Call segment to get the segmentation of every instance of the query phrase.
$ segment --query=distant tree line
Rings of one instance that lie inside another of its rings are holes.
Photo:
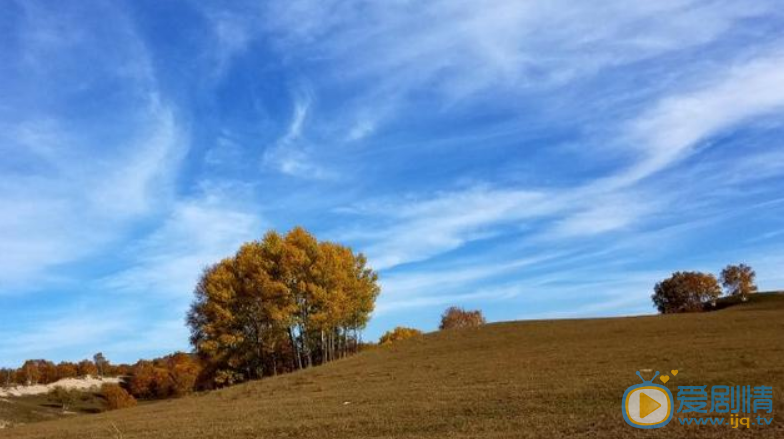
[[[749,295],[756,293],[757,289],[755,282],[756,273],[751,267],[745,264],[729,265],[722,270],[718,279],[713,274],[698,272],[676,272],[671,277],[656,284],[652,298],[654,304],[660,313],[671,313],[698,312],[715,305],[717,300],[722,294],[722,285],[726,295],[739,297],[743,301],[748,300]]]
[[[0,368],[0,385],[4,387],[55,384],[49,393],[49,399],[67,409],[83,391],[71,390],[56,384],[59,380],[71,378],[98,377],[120,378],[120,384],[104,383],[99,393],[105,400],[109,409],[131,406],[136,399],[164,399],[182,396],[199,389],[203,369],[200,359],[194,354],[178,352],[167,356],[150,360],[141,360],[132,365],[123,364],[113,365],[101,354],[96,354],[93,360],[84,360],[78,363],[62,362],[58,364],[45,360],[28,360],[18,369]],[[120,387],[121,391],[114,387]]]
[[[27,386],[41,384],[50,384],[63,379],[91,376],[98,377],[115,377],[127,373],[128,366],[118,365],[112,365],[105,358],[102,353],[98,353],[90,360],[86,359],[77,363],[71,362],[61,362],[57,364],[43,359],[33,359],[25,361],[22,366],[16,369],[8,368],[0,368],[0,386],[7,387],[18,385]]]
[[[340,358],[357,351],[361,342],[361,331],[368,321],[380,289],[377,283],[378,275],[367,266],[365,257],[342,245],[318,240],[305,229],[297,227],[284,236],[270,231],[261,240],[244,244],[233,257],[227,258],[206,269],[195,290],[195,298],[187,319],[191,332],[191,341],[204,366],[204,374],[213,385],[221,386],[305,368]]]

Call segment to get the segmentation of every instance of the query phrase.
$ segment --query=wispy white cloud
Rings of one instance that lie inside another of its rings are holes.
[[[357,111],[369,115],[381,105],[401,105],[414,94],[436,92],[449,104],[483,93],[508,97],[510,93],[545,89],[584,79],[601,71],[714,43],[744,19],[763,16],[776,12],[775,2],[766,1],[740,6],[724,2],[669,0],[632,7],[621,1],[606,1],[598,5],[576,5],[572,2],[519,2],[496,0],[479,5],[469,1],[442,0],[424,4],[407,2],[331,2],[301,0],[270,2],[266,28],[276,36],[283,53],[295,53],[299,62],[316,65],[323,73],[322,80],[327,83],[351,81],[359,91]],[[387,111],[383,118],[393,117]]]
[[[640,151],[626,167],[575,187],[539,190],[470,188],[466,190],[434,195],[428,199],[401,199],[381,208],[383,215],[394,219],[394,224],[388,227],[380,226],[369,238],[368,252],[380,268],[424,260],[458,248],[469,242],[498,234],[511,224],[548,218],[551,224],[540,237],[561,240],[619,231],[637,225],[641,219],[651,220],[675,195],[660,192],[663,181],[645,185],[642,181],[645,177],[675,165],[689,155],[700,143],[725,132],[748,118],[770,114],[784,108],[784,59],[776,55],[764,55],[739,64],[728,72],[711,75],[695,88],[678,88],[629,121],[618,126],[621,147]],[[742,166],[742,161],[732,166]]]
[[[40,288],[55,276],[52,272],[55,267],[90,256],[122,236],[132,221],[148,216],[170,197],[177,167],[188,146],[183,121],[175,115],[173,104],[162,96],[151,73],[149,55],[130,25],[116,10],[109,8],[103,12],[115,20],[112,27],[83,26],[76,8],[53,19],[47,6],[34,2],[24,2],[17,51],[8,51],[8,66],[23,67],[24,76],[10,76],[3,85],[8,101],[16,110],[0,112],[0,125],[5,133],[0,138],[0,151],[12,158],[0,177],[0,246],[4,249],[0,256],[4,269],[0,275],[0,286],[3,292]],[[99,105],[85,107],[84,114],[64,110],[97,94],[108,99],[109,111]],[[118,117],[125,121],[120,128],[108,129],[103,125],[113,125]],[[76,56],[87,57],[91,62],[74,62]],[[95,44],[108,46],[106,51],[96,51]],[[106,94],[114,86],[124,91]],[[31,79],[36,87],[24,86]]]
[[[150,118],[150,125],[140,128],[139,140],[128,145],[125,153],[117,159],[89,161],[73,149],[74,142],[81,140],[69,131],[60,136],[51,132],[47,135],[58,152],[45,160],[57,163],[46,172],[26,176],[10,175],[0,178],[0,203],[3,207],[0,217],[0,240],[4,249],[0,261],[5,268],[0,276],[0,285],[13,286],[42,275],[50,267],[84,257],[120,236],[130,220],[149,213],[165,196],[171,185],[173,169],[177,167],[183,144],[179,142],[181,131],[167,107],[157,106],[145,116]]]
[[[150,100],[149,106],[141,123],[143,127],[138,139],[129,144],[129,152],[114,162],[97,166],[101,171],[103,184],[96,187],[90,195],[92,203],[102,208],[103,213],[126,215],[142,214],[149,211],[155,206],[173,198],[173,183],[176,178],[178,166],[187,151],[188,139],[185,135],[183,127],[177,121],[171,106],[163,104],[157,96],[153,95]]]
[[[660,208],[661,201],[652,197],[644,201],[639,199],[639,193],[636,198],[626,194],[612,194],[605,196],[596,196],[583,199],[583,207],[578,210],[568,213],[555,220],[550,228],[543,233],[542,237],[551,240],[595,236],[603,233],[618,231],[634,225],[643,217],[654,212]]]
[[[348,131],[346,138],[350,142],[362,140],[370,135],[375,131],[377,122],[372,117],[360,116],[358,120],[352,125]]]
[[[285,133],[272,145],[265,149],[263,157],[263,163],[287,175],[310,179],[333,179],[336,175],[317,162],[311,157],[309,144],[304,135],[305,126],[312,104],[313,97],[309,91],[301,94],[295,99],[292,117]]]
[[[444,268],[429,268],[425,270],[416,271],[408,270],[401,273],[392,272],[382,277],[381,282],[384,293],[384,299],[396,300],[416,298],[440,292],[442,293],[472,285],[487,279],[512,274],[528,267],[541,265],[543,263],[565,256],[568,252],[560,251],[541,254],[534,256],[509,260],[477,261],[472,261],[457,265]]]
[[[612,184],[623,185],[632,184],[667,167],[690,154],[702,142],[733,128],[743,121],[784,109],[784,54],[777,52],[749,60],[745,59],[725,70],[700,79],[704,83],[691,90],[676,91],[671,95],[663,97],[654,107],[647,110],[629,124],[628,131],[621,141],[629,148],[634,148],[642,154],[643,159],[626,171],[611,178]]]
[[[534,191],[493,189],[484,187],[475,187],[467,190],[438,194],[431,198],[422,200],[410,199],[397,200],[386,205],[372,208],[389,224],[378,226],[353,238],[367,242],[365,247],[375,266],[382,269],[406,263],[426,260],[434,256],[460,247],[467,242],[498,233],[491,227],[515,222],[527,217],[532,217],[550,209],[546,195]]]
[[[138,139],[123,146],[121,156],[90,161],[84,155],[89,153],[75,148],[79,141],[94,142],[70,131],[58,132],[44,130],[54,152],[43,161],[54,163],[39,174],[0,176],[0,204],[6,214],[0,214],[0,241],[5,249],[0,256],[0,261],[5,268],[0,276],[0,285],[19,286],[27,280],[43,275],[48,268],[87,256],[102,246],[118,238],[132,219],[148,214],[165,199],[173,181],[173,171],[177,166],[185,145],[182,141],[182,133],[169,108],[157,102],[141,114],[149,125],[139,127]]]
[[[129,267],[100,281],[99,286],[110,291],[189,299],[200,274],[205,267],[233,254],[242,243],[259,238],[263,232],[263,225],[259,213],[244,210],[225,193],[218,192],[205,194],[199,198],[177,202],[169,215],[159,228],[130,248],[127,255]]]

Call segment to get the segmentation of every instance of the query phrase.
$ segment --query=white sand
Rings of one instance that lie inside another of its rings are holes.
[[[56,387],[63,387],[67,389],[73,389],[85,391],[100,387],[103,383],[119,383],[120,378],[101,378],[89,376],[81,378],[71,378],[63,379],[51,384],[45,385],[19,386],[4,389],[0,388],[0,398],[5,397],[14,397],[45,394]]]

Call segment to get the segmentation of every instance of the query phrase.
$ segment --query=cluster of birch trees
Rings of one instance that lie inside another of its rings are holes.
[[[261,240],[244,244],[234,256],[223,260],[205,270],[195,290],[195,298],[188,315],[192,343],[213,385],[219,386],[303,368],[337,359],[357,350],[360,342],[360,332],[367,323],[380,290],[376,273],[366,265],[366,258],[361,254],[354,254],[350,248],[331,242],[320,242],[303,228],[295,228],[284,236],[270,231]]]

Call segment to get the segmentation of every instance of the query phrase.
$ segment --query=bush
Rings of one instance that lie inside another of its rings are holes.
[[[420,336],[422,335],[422,332],[418,330],[413,328],[401,327],[397,327],[392,330],[387,332],[380,338],[379,343],[381,345],[385,345],[402,340]]]
[[[191,355],[183,353],[177,353],[151,361],[141,360],[134,365],[130,370],[128,385],[130,392],[134,397],[142,399],[162,399],[182,396],[195,390],[197,381],[202,371],[202,367],[197,358]]]
[[[129,383],[129,389],[133,396],[137,398],[152,398],[155,394],[155,367],[151,361],[141,360],[134,365],[131,371]]]
[[[481,311],[477,310],[471,311],[467,311],[462,308],[456,307],[450,307],[442,314],[441,323],[439,327],[440,330],[475,327],[480,326],[486,323]]]
[[[66,411],[79,399],[81,392],[73,389],[68,389],[64,387],[60,386],[55,386],[48,394],[48,399],[53,402],[61,406],[62,410]]]
[[[104,384],[101,388],[101,394],[104,399],[107,410],[114,410],[136,406],[137,402],[135,398],[119,385],[115,384]]]

